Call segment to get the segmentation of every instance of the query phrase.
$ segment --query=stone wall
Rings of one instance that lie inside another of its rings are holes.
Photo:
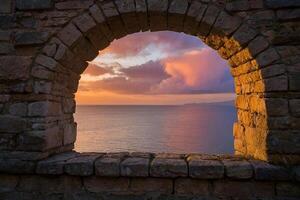
[[[171,30],[197,36],[214,49],[229,62],[234,79],[237,98],[236,103],[238,119],[234,126],[234,143],[236,154],[276,163],[296,164],[300,162],[300,49],[299,45],[300,27],[300,5],[298,0],[146,0],[1,0],[0,13],[0,157],[8,159],[37,160],[47,157],[52,154],[71,150],[76,139],[76,124],[73,117],[75,110],[74,94],[76,93],[80,76],[87,66],[86,61],[92,59],[113,40],[138,31],[148,31]]]
[[[284,167],[272,165],[262,161],[248,160],[238,157],[194,154],[190,155],[170,154],[128,153],[111,153],[107,154],[93,153],[80,154],[75,152],[68,152],[37,162],[33,162],[33,165],[13,164],[18,168],[11,168],[10,163],[0,162],[0,199],[10,200],[37,199],[82,199],[127,200],[141,199],[163,200],[167,199],[186,200],[198,199],[205,200],[233,200],[263,200],[295,200],[300,198],[300,167]]]

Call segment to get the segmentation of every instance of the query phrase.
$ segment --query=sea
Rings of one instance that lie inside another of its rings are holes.
[[[159,153],[163,152],[168,153],[194,153],[217,154],[233,154],[233,124],[236,120],[236,110],[232,102],[223,102],[219,103],[205,103],[197,104],[175,105],[117,105],[77,106],[76,110],[75,119],[77,123],[77,138],[75,146],[75,150],[81,152],[148,152]]]

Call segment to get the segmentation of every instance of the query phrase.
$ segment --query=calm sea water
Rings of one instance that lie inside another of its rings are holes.
[[[203,104],[198,104],[194,105],[172,106],[77,106],[77,110],[75,115],[75,119],[78,124],[78,132],[75,150],[82,152],[107,152],[130,151],[157,152],[191,153],[195,152],[200,153],[233,153],[233,140],[232,131],[233,123],[236,119],[236,112],[233,105]]]

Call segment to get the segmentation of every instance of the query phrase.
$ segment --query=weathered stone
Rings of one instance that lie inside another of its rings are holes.
[[[284,182],[276,184],[276,191],[278,196],[287,197],[292,197],[299,198],[300,196],[300,190],[299,183],[289,183]]]
[[[82,35],[80,31],[71,23],[64,28],[64,29],[58,33],[58,38],[64,43],[69,46],[75,45],[74,44]]]
[[[27,113],[27,104],[25,103],[17,103],[10,105],[9,109],[9,113],[12,115],[21,116],[25,116]]]
[[[29,74],[29,67],[31,63],[31,57],[19,56],[4,56],[0,57],[0,80],[17,80],[19,79],[24,80],[28,78]]]
[[[93,1],[91,0],[87,0],[83,1],[79,0],[67,0],[69,1],[60,2],[56,3],[55,6],[58,10],[63,10],[80,9],[85,9],[92,5],[93,3]]]
[[[133,178],[132,180],[131,178],[130,184],[129,191],[134,192],[134,194],[143,194],[153,192],[163,194],[171,194],[173,189],[173,184],[171,179],[153,178]]]
[[[232,1],[227,3],[226,5],[226,9],[229,11],[244,11],[250,9],[250,4],[248,0],[242,0],[238,1]]]
[[[267,0],[265,1],[267,6],[270,8],[282,8],[287,7],[300,6],[300,2],[296,0]]]
[[[64,127],[64,142],[63,140],[64,145],[72,144],[74,143],[76,139],[77,129],[77,124],[75,123],[69,123],[71,124],[66,124]]]
[[[87,14],[84,14],[79,16],[74,19],[74,22],[78,28],[79,28],[81,32],[85,33],[92,29],[92,28],[96,26],[96,24],[91,16]]]
[[[55,57],[54,56],[57,50],[57,45],[55,44],[50,44],[46,45],[43,49],[43,54],[44,52],[47,56],[51,57]]]
[[[112,178],[94,177],[95,176],[91,177],[84,178],[84,185],[86,189],[90,192],[98,193],[102,192],[113,193],[118,193],[125,192],[128,190],[129,184],[129,179],[125,178]]]
[[[37,131],[32,131],[21,134],[18,137],[18,143],[17,148],[18,150],[27,151],[31,150],[36,151],[41,151],[51,149],[62,146],[63,142],[63,135],[57,126],[49,128],[45,129],[47,130]]]
[[[31,116],[51,116],[60,115],[61,113],[61,104],[59,103],[47,101],[38,101],[40,102],[35,102],[28,104],[28,115]]]
[[[150,161],[148,158],[143,158],[131,157],[133,158],[128,158],[123,161],[120,166],[121,168],[121,174],[122,176],[137,177],[146,177],[149,175],[149,171]]]
[[[251,163],[254,169],[255,175],[255,179],[258,180],[288,180],[290,179],[290,175],[287,169],[281,166],[277,166],[261,161],[251,161]]]
[[[97,159],[95,163],[95,174],[98,176],[110,176],[114,177],[116,176],[120,176],[120,164],[121,160],[120,158],[106,157],[102,157],[104,158]]]
[[[13,44],[5,42],[0,42],[0,55],[3,54],[11,54],[15,52],[15,50]]]
[[[189,170],[189,176],[193,178],[206,179],[219,179],[224,177],[224,166],[220,161],[216,160],[208,160],[194,159],[190,159],[188,160]]]
[[[63,153],[56,155],[53,156],[39,162],[38,162],[37,166],[36,171],[37,174],[56,175],[58,175],[63,174],[64,164],[65,164],[67,160],[74,158],[79,154],[75,152],[66,152],[68,153]]]
[[[267,182],[250,182],[230,181],[226,181],[222,180],[220,181],[216,181],[212,184],[214,184],[213,195],[220,196],[226,198],[249,199],[264,198],[269,199],[267,198],[272,198],[275,194],[274,184]]]
[[[221,162],[223,162],[225,167],[225,173],[227,177],[237,179],[248,179],[252,178],[253,174],[253,170],[251,165],[249,162],[245,161],[237,161],[225,160]]]
[[[117,16],[119,15],[117,10],[114,4],[112,3],[114,2],[103,2],[102,4],[101,2],[101,7],[103,12],[106,17],[110,17]]]
[[[76,103],[74,99],[72,98],[65,98],[63,101],[63,109],[64,113],[75,113],[76,105]]]
[[[180,178],[175,180],[175,187],[174,185],[175,194],[186,196],[197,196],[195,195],[202,196],[208,196],[210,193],[209,189],[210,185],[208,181],[197,180],[193,179]]]
[[[52,58],[41,54],[39,55],[38,55],[35,61],[36,63],[41,65],[51,70],[56,70],[57,67],[59,67],[59,63],[58,63]]]
[[[1,174],[0,177],[0,193],[9,192],[13,192],[15,189],[18,183],[18,181],[19,177],[15,175],[11,175]]]
[[[229,35],[231,34],[238,28],[242,21],[241,18],[240,18],[236,16],[232,16],[228,14],[225,12],[221,12],[217,19],[216,20],[214,26],[213,24],[213,29],[217,32],[221,32],[225,34],[225,35]]]
[[[27,123],[26,119],[21,118],[19,117],[7,115],[1,115],[0,118],[0,133],[16,133],[24,131],[27,127]]]
[[[15,45],[19,46],[24,45],[36,45],[45,43],[49,37],[49,33],[47,32],[18,32],[15,37]]]
[[[152,0],[148,2],[148,10],[151,11],[155,12],[162,11],[166,11],[168,7],[168,1],[166,0]]]
[[[289,101],[289,107],[292,114],[296,116],[300,116],[300,99],[292,99],[290,100]]]
[[[2,159],[1,157],[0,162],[0,172],[3,173],[21,174],[29,174],[34,173],[35,167],[35,162],[29,161],[24,161],[20,159]]]
[[[33,89],[35,93],[50,94],[51,92],[52,86],[52,82],[42,81],[35,81],[34,84]]]
[[[20,10],[37,10],[50,9],[52,8],[54,4],[53,5],[53,0],[25,0],[27,1],[21,0],[16,0],[16,8]]]
[[[103,14],[97,5],[93,5],[89,10],[92,16],[96,21],[98,23],[102,23],[106,20],[105,19]]]
[[[176,159],[160,158],[156,158],[152,161],[150,169],[150,175],[154,177],[186,177],[188,172],[187,165],[186,161],[182,159]]]
[[[65,165],[64,169],[67,174],[72,175],[85,176],[89,176],[94,174],[94,164],[95,160],[101,156],[101,154],[90,154],[85,155],[81,155],[72,159],[68,160],[65,164]]]
[[[257,37],[249,43],[248,48],[252,55],[255,56],[262,52],[264,50],[269,46],[269,44],[267,40],[261,36],[259,36]]]
[[[1,2],[0,13],[10,13],[12,9],[12,1],[10,0],[2,0]]]
[[[257,63],[262,67],[269,65],[276,61],[280,58],[277,52],[272,48],[270,48],[266,50],[259,54],[256,59]]]
[[[300,91],[300,72],[291,72],[288,77],[289,79],[289,89],[293,91]]]

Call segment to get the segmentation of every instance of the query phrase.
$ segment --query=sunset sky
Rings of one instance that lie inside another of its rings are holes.
[[[104,50],[99,52],[99,56],[89,63],[89,67],[83,72],[76,98],[78,104],[91,105],[95,104],[104,105],[112,105],[119,104],[124,105],[133,104],[137,105],[160,104],[175,104],[230,101],[234,99],[233,79],[230,74],[226,61],[222,59],[215,51],[205,45],[202,41],[197,38],[180,33],[170,32],[147,32],[133,34],[112,42],[111,45]]]

